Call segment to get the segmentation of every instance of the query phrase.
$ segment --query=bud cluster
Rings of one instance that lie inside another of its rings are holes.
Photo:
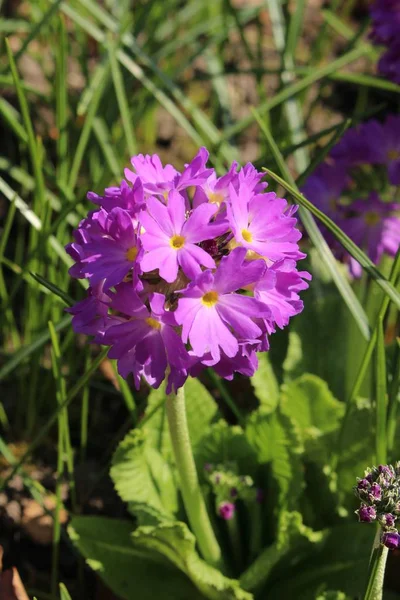
[[[239,500],[250,502],[262,502],[262,491],[256,488],[253,480],[250,476],[238,474],[237,464],[231,462],[220,464],[213,464],[209,463],[205,464],[204,468],[206,480],[210,484],[212,491],[215,496],[216,510],[218,515],[225,520],[229,520],[233,518],[236,508],[236,502]]]
[[[400,515],[400,460],[394,466],[390,465],[380,465],[377,467],[368,468],[365,472],[363,478],[357,478],[357,484],[354,489],[356,495],[361,502],[360,506],[356,513],[360,522],[366,522],[368,523],[376,521],[380,524],[383,530],[381,542],[389,548],[397,548],[400,544],[400,536],[397,531],[396,526],[396,522]]]

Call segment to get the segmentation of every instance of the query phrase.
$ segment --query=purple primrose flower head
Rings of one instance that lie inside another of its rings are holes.
[[[94,337],[96,342],[110,347],[109,356],[117,360],[119,373],[125,378],[131,373],[137,388],[143,378],[156,389],[166,378],[168,393],[182,386],[189,375],[196,376],[204,367],[213,367],[218,374],[230,380],[236,371],[250,377],[257,368],[257,352],[269,349],[269,336],[278,328],[282,328],[304,308],[299,293],[308,287],[309,273],[297,270],[297,261],[305,257],[298,247],[301,234],[297,228],[296,209],[272,192],[264,192],[267,184],[261,181],[263,175],[250,164],[240,169],[235,162],[222,177],[207,166],[208,152],[203,148],[181,172],[171,165],[163,165],[157,155],[136,155],[131,160],[133,170],[125,169],[125,178],[119,186],[106,188],[101,196],[90,191],[87,198],[97,206],[79,225],[67,250],[75,262],[69,271],[73,277],[87,279],[90,285],[86,298],[71,308],[74,330]]]

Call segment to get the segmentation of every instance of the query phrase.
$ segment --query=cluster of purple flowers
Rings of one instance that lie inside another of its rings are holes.
[[[396,522],[400,515],[400,462],[397,462],[394,467],[391,465],[381,465],[366,470],[363,478],[357,478],[357,484],[354,489],[356,495],[361,502],[360,508],[356,511],[360,522],[365,522],[370,523],[376,521],[383,527],[382,543],[391,549],[400,546],[400,537],[395,526]]]
[[[305,257],[298,245],[301,234],[297,228],[296,209],[272,192],[265,192],[266,183],[260,182],[263,176],[250,163],[239,170],[235,162],[224,176],[218,177],[214,169],[207,168],[208,152],[202,147],[193,160],[180,173],[170,164],[163,166],[157,155],[138,155],[131,159],[133,170],[125,169],[125,178],[118,187],[107,188],[101,196],[91,192],[87,196],[99,208],[89,213],[74,232],[74,242],[66,247],[75,264],[69,269],[72,277],[88,279],[90,287],[86,298],[71,308],[74,331],[94,336],[94,342],[111,346],[109,357],[117,359],[119,372],[125,378],[132,372],[137,388],[143,376],[152,387],[158,387],[167,375],[167,393],[182,386],[189,375],[197,375],[203,367],[213,367],[220,376],[230,379],[235,371],[250,376],[257,368],[256,352],[269,350],[268,337],[277,327],[281,328],[304,307],[298,293],[308,287],[309,273],[297,270],[295,262]]]
[[[235,463],[228,463],[215,465],[207,463],[204,467],[206,479],[210,485],[215,498],[216,510],[218,516],[225,520],[231,520],[234,516],[236,508],[236,501],[241,500],[247,502],[262,502],[263,498],[262,490],[255,488],[253,479],[247,475],[239,475]]]
[[[366,252],[374,263],[378,264],[383,254],[395,256],[400,244],[400,116],[389,115],[384,123],[373,120],[348,130],[337,145],[332,150],[326,161],[321,164],[308,179],[302,189],[305,196],[342,228],[349,237]],[[349,256],[328,232],[324,230],[324,234],[338,258],[349,264],[350,271],[354,277],[361,277],[362,270],[358,262]]]
[[[399,34],[400,28],[400,0],[375,0],[371,7],[370,11],[372,22],[372,30],[370,36],[375,44],[386,46],[386,50],[382,56],[378,64],[378,69],[381,74],[400,85],[400,38]]]

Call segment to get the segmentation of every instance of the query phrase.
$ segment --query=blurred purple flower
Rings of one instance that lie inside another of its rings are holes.
[[[371,5],[370,10],[370,14],[372,22],[372,29],[370,36],[373,41],[378,44],[387,44],[393,40],[397,39],[400,31],[400,4],[399,0],[376,0]]]
[[[400,42],[399,38],[400,26],[400,0],[375,0],[370,9],[372,24],[372,28],[370,36],[374,43],[379,45],[383,45],[388,48],[381,58],[378,64],[378,71],[385,77],[397,83],[400,83]]]
[[[388,79],[400,85],[400,40],[398,39],[394,42],[393,42],[380,59],[378,63],[378,69],[381,74]]]

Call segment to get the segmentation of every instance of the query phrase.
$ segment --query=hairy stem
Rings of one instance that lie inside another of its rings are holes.
[[[376,535],[370,562],[369,577],[366,591],[364,596],[364,600],[382,600],[384,579],[385,570],[388,552],[388,548],[379,543],[381,532],[380,528],[379,528]]]
[[[191,446],[186,415],[184,389],[180,388],[176,394],[172,393],[167,397],[166,410],[173,449],[180,482],[180,487],[186,512],[192,529],[196,537],[201,552],[205,560],[216,567],[221,565],[221,552],[211,524],[200,488]]]

